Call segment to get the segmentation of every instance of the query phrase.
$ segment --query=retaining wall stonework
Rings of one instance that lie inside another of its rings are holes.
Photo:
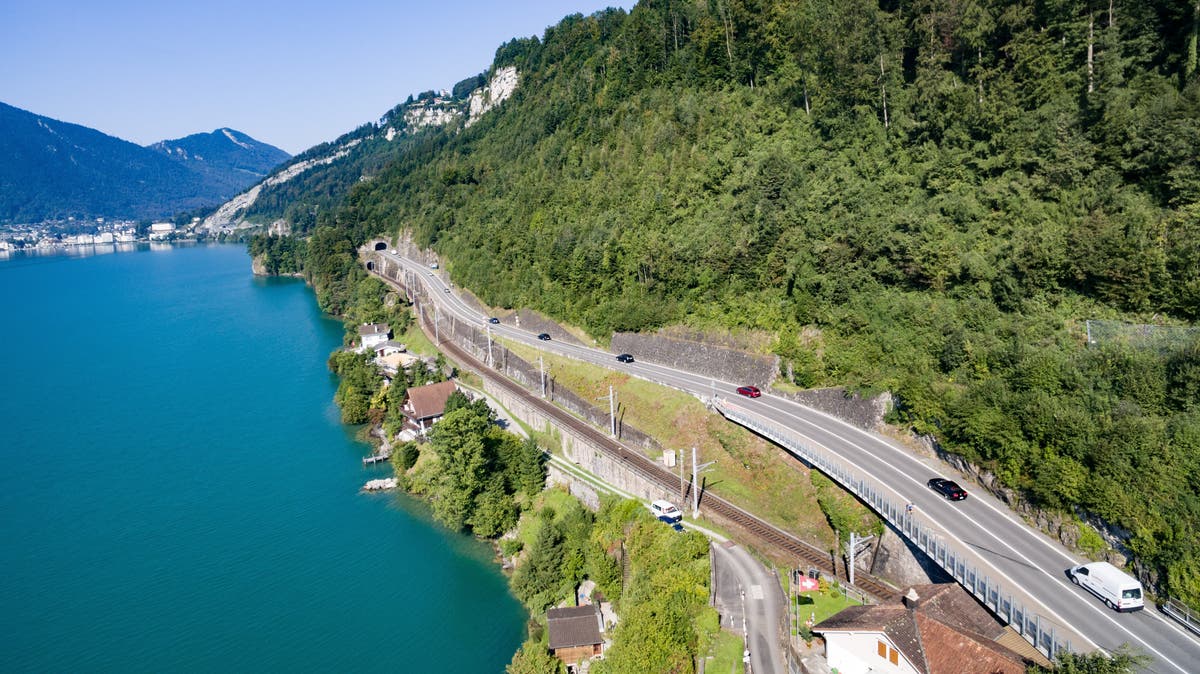
[[[765,388],[773,381],[779,370],[779,359],[775,356],[761,356],[734,349],[701,342],[659,335],[621,332],[612,336],[611,351],[615,353],[632,353],[636,359],[689,371],[740,384],[749,384]]]
[[[856,568],[876,576],[885,578],[900,587],[922,584],[952,582],[952,578],[924,553],[896,531],[890,523],[885,526],[883,536],[873,545],[871,554],[862,554],[856,558]]]
[[[811,407],[865,430],[874,430],[883,424],[883,419],[893,407],[893,399],[890,393],[886,392],[867,398],[839,387],[832,388],[813,389],[796,392],[782,392],[772,389],[771,394]]]
[[[547,466],[548,471],[547,478],[548,484],[565,487],[571,495],[578,499],[585,507],[594,512],[598,512],[600,508],[600,494],[594,486],[588,482],[550,462]]]

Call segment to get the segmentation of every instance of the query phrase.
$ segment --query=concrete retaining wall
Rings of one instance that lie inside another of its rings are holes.
[[[614,353],[631,353],[639,360],[677,368],[740,384],[750,384],[765,388],[774,380],[779,370],[779,359],[775,356],[759,356],[735,349],[702,342],[660,335],[651,335],[636,333],[615,333],[612,338],[611,349]]]
[[[863,429],[874,430],[883,424],[883,419],[893,407],[893,398],[889,392],[882,393],[870,398],[866,398],[839,387],[816,389],[785,393],[772,389],[771,394],[805,405]]]

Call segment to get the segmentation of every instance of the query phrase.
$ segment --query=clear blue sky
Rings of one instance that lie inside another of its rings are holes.
[[[104,1],[0,0],[0,101],[45,116],[90,127],[142,145],[226,126],[295,154],[375,119],[411,94],[446,87],[489,68],[497,47],[507,39],[543,34],[545,28],[571,13],[589,14],[606,6],[632,7],[633,0],[528,0],[512,2],[473,0],[346,0],[325,2],[309,0],[144,0]]]

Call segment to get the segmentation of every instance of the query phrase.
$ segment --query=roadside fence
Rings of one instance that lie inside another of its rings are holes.
[[[881,489],[870,480],[856,474],[832,458],[831,454],[810,445],[794,434],[717,398],[713,403],[718,412],[728,419],[750,429],[781,446],[836,481],[871,507],[952,576],[999,617],[1010,625],[1036,648],[1052,660],[1059,651],[1071,651],[1070,641],[1064,641],[1052,624],[1027,608],[995,580],[977,570],[962,553],[951,549],[935,531],[920,520],[905,503],[898,503],[886,497]]]

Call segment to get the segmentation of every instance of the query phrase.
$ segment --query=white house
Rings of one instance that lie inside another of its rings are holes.
[[[376,358],[383,358],[390,355],[406,352],[406,345],[389,339],[377,344],[372,347],[375,354]]]
[[[917,586],[909,589],[902,603],[849,607],[812,628],[825,639],[827,660],[831,669],[841,674],[1022,674],[1033,661],[1048,667],[1050,663],[1018,635],[999,622],[958,584],[948,583]]]
[[[174,224],[167,222],[160,222],[158,223],[151,223],[149,231],[149,238],[152,240],[162,240],[167,238],[174,232],[175,228]]]
[[[390,339],[390,328],[389,324],[369,323],[360,326],[359,331],[361,345],[359,350],[364,351],[372,350],[377,346],[382,344]]]

